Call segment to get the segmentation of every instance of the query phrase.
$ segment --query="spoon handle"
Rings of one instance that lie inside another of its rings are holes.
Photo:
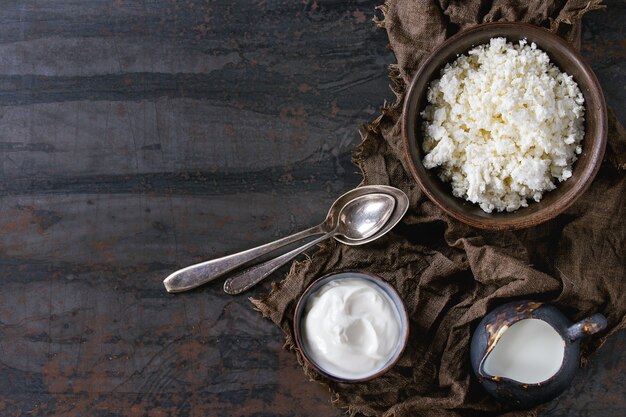
[[[294,258],[301,253],[313,246],[334,235],[335,231],[332,231],[282,255],[265,262],[246,269],[228,278],[224,284],[224,290],[227,294],[234,295],[239,294],[249,289],[264,279],[279,268]]]
[[[186,291],[197,287],[218,278],[231,271],[232,271],[257,258],[267,254],[279,248],[311,236],[321,234],[325,232],[323,225],[316,226],[264,245],[237,253],[186,267],[175,272],[168,276],[163,282],[167,291],[173,293]]]

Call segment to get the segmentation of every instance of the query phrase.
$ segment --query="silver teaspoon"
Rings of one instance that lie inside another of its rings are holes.
[[[339,235],[354,241],[353,245],[358,244],[375,235],[379,238],[383,233],[379,233],[383,228],[390,218],[396,205],[396,199],[388,194],[374,193],[360,196],[348,202],[341,210],[339,214],[339,220],[334,228],[324,235],[302,246],[273,259],[247,269],[226,280],[224,284],[224,291],[229,294],[234,295],[245,291],[258,283],[302,252],[326,239]]]
[[[204,284],[221,277],[236,269],[246,265],[282,247],[309,237],[327,233],[335,227],[338,221],[339,212],[348,202],[359,196],[374,193],[384,193],[392,196],[396,199],[396,204],[388,224],[383,229],[392,228],[404,215],[408,207],[408,198],[404,192],[394,187],[381,185],[369,185],[350,190],[338,198],[331,207],[325,220],[319,225],[264,245],[226,256],[186,267],[171,274],[163,282],[167,291],[172,293],[190,290]],[[335,239],[345,244],[363,244],[378,237],[372,236],[357,243],[349,238],[336,234]]]

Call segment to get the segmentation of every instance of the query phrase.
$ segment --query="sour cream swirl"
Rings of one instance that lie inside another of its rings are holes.
[[[312,295],[306,305],[303,327],[304,342],[310,358],[321,368],[332,376],[347,379],[359,379],[372,375],[383,368],[396,351],[401,333],[399,315],[391,299],[375,283],[359,278],[343,278],[329,282]]]

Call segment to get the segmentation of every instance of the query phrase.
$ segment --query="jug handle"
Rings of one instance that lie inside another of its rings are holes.
[[[597,313],[580,321],[574,324],[567,329],[567,334],[570,340],[574,341],[586,336],[592,335],[600,331],[604,330],[607,326],[607,320],[605,316],[599,313]]]

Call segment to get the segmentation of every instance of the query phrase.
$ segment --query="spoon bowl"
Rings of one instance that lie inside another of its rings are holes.
[[[341,210],[339,214],[339,221],[336,229],[336,234],[359,242],[372,236],[378,232],[391,216],[396,203],[394,198],[387,194],[375,193],[360,196],[350,201]]]
[[[391,230],[402,218],[407,212],[409,205],[409,200],[407,195],[402,191],[394,187],[382,185],[369,185],[359,187],[349,191],[342,195],[334,202],[329,211],[326,222],[332,217],[338,219],[340,210],[350,201],[360,196],[377,193],[387,194],[395,199],[395,205],[386,223],[375,233],[369,236],[363,237],[360,239],[355,239],[342,234],[335,235],[334,239],[344,244],[352,246],[365,244],[377,239]],[[334,227],[332,219],[329,224]]]

